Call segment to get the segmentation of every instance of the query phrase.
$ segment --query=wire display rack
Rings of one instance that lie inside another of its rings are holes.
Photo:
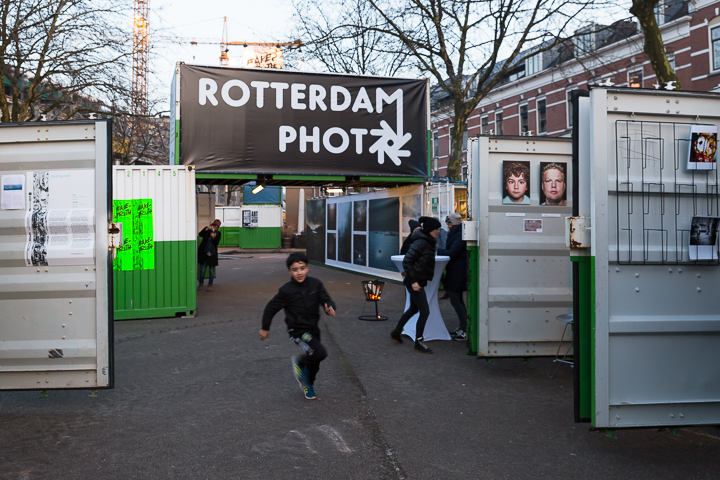
[[[691,127],[699,124],[689,123],[626,120],[618,120],[615,124],[616,154],[615,171],[615,190],[610,189],[610,201],[616,204],[615,232],[617,264],[630,264],[719,265],[720,260],[690,260],[689,245],[691,226],[693,216],[719,216],[718,170],[688,170],[687,165],[691,140]]]

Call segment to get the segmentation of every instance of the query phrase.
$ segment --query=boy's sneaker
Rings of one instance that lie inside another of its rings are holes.
[[[402,336],[394,331],[389,334],[389,336],[390,338],[399,344],[402,344],[403,342]]]
[[[306,385],[308,386],[303,386],[303,390],[304,392],[305,398],[309,400],[313,400],[317,399],[317,397],[314,391],[314,387],[311,385]]]
[[[421,337],[416,340],[414,348],[415,351],[420,353],[424,353],[431,354],[433,353],[431,349],[425,344],[422,338],[423,337]]]
[[[296,355],[291,357],[292,368],[293,370],[293,374],[296,380],[301,387],[305,387],[305,373],[303,368],[299,364],[299,356]]]
[[[453,340],[459,341],[462,341],[467,339],[467,333],[461,329],[458,329],[452,334]]]

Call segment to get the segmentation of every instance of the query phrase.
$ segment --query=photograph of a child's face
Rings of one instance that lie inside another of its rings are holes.
[[[567,163],[556,163],[540,162],[540,181],[541,185],[540,196],[540,205],[555,206],[566,206],[566,167]]]
[[[526,161],[503,161],[503,204],[511,204],[530,205],[530,162]]]

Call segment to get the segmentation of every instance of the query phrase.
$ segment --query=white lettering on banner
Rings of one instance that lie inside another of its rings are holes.
[[[372,104],[365,88],[361,87],[352,108],[352,112],[357,112],[364,107],[369,113],[373,113],[373,109]]]
[[[322,111],[326,111],[327,107],[324,102],[326,95],[326,91],[324,87],[320,85],[311,84],[309,88],[309,108],[314,111],[317,105]]]
[[[248,86],[242,80],[234,79],[230,80],[224,84],[221,91],[221,95],[226,104],[233,107],[240,107],[246,104],[250,97],[250,90]],[[242,96],[237,100],[231,99],[229,92],[232,87],[236,87],[240,88],[242,92]]]
[[[349,136],[342,128],[334,127],[329,129],[324,133],[323,138],[323,145],[327,151],[334,154],[338,154],[342,153],[346,151],[349,145]],[[334,135],[339,135],[343,141],[339,147],[334,147],[331,143],[331,137]]]
[[[351,95],[349,91],[345,88],[341,86],[331,86],[331,111],[342,111],[346,110],[349,106],[351,102]],[[338,94],[342,94],[344,98],[342,105],[338,103]]]
[[[276,109],[283,109],[283,91],[289,88],[289,84],[282,82],[271,82],[270,87],[276,90]]]
[[[301,104],[299,101],[305,99],[306,95],[300,91],[306,89],[306,85],[295,83],[291,85],[291,108],[297,110],[304,110],[307,108],[305,104]]]
[[[280,126],[278,132],[278,147],[280,152],[286,152],[289,146],[298,140],[300,153],[307,153],[308,142],[312,144],[312,153],[319,153],[321,146],[327,151],[334,154],[344,153],[350,147],[350,135],[355,136],[355,154],[362,154],[364,150],[364,136],[369,134],[377,138],[367,151],[373,154],[377,153],[378,164],[384,164],[386,156],[396,165],[401,165],[402,159],[411,155],[410,151],[403,148],[412,137],[411,133],[404,133],[403,114],[403,90],[399,88],[389,95],[380,87],[375,89],[375,103],[365,87],[360,87],[354,99],[347,88],[337,85],[330,86],[329,105],[331,112],[342,112],[350,109],[354,114],[364,110],[369,114],[383,112],[385,106],[395,103],[396,117],[394,128],[385,120],[380,120],[378,128],[371,129],[359,128],[350,128],[349,135],[345,129],[338,127],[330,127],[321,135],[319,126],[312,127],[312,133],[308,135],[308,127],[304,126],[296,127],[285,125]],[[327,111],[327,89],[323,85],[279,82],[251,81],[250,85],[255,91],[257,108],[264,108],[264,91],[269,88],[275,90],[275,105],[278,110],[283,110],[285,91],[289,89],[290,101],[289,107],[294,110],[316,110]],[[251,91],[246,83],[238,79],[231,79],[224,83],[221,89],[221,98],[230,107],[242,107],[250,101]],[[211,78],[199,78],[199,105],[205,105],[209,102],[213,107],[218,105],[217,93],[219,84]],[[230,94],[233,87],[237,87],[241,94],[239,98],[232,98]],[[335,135],[341,137],[339,146],[333,145],[332,140]]]
[[[270,86],[269,82],[261,81],[251,81],[251,86],[256,89],[256,102],[257,108],[263,108],[264,104],[264,89]]]
[[[362,138],[364,135],[368,133],[368,130],[363,128],[352,128],[350,131],[351,134],[355,135],[356,139],[356,154],[362,154],[363,149]]]
[[[300,147],[300,152],[305,153],[307,150],[307,143],[313,143],[313,153],[319,153],[320,149],[320,131],[319,127],[313,127],[312,135],[307,135],[307,130],[305,126],[301,126],[300,129],[299,141]]]
[[[199,105],[206,105],[206,102],[208,99],[213,106],[218,106],[218,101],[214,96],[217,91],[217,83],[213,79],[205,78],[199,78]]]
[[[286,126],[284,125],[279,127],[279,148],[280,152],[285,152],[287,145],[293,142],[297,139],[297,133],[295,129],[291,126]]]

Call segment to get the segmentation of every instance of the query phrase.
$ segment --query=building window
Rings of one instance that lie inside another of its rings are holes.
[[[547,108],[546,99],[542,98],[537,100],[537,113],[538,125],[537,130],[538,134],[547,133],[547,114],[546,110]]]
[[[504,132],[503,125],[503,111],[499,111],[495,113],[495,135],[504,135],[503,130]]]
[[[527,133],[529,130],[529,123],[528,104],[523,104],[525,105],[520,105],[519,109],[520,127],[520,133],[523,134]]]
[[[466,126],[463,132],[462,147],[462,151],[465,152],[467,151],[468,137],[468,133],[467,126]]]
[[[432,164],[433,176],[439,176],[438,169],[439,171],[439,160],[436,156],[433,160]]]
[[[632,72],[628,74],[628,84],[630,88],[643,88],[643,74],[642,69],[638,71]]]
[[[439,155],[439,133],[437,130],[433,132],[433,149],[434,157],[438,157]]]
[[[489,119],[488,115],[484,115],[486,116],[481,117],[481,134],[485,135],[488,134]]]
[[[567,90],[566,94],[567,116],[567,122],[568,128],[572,128],[573,126],[573,104],[571,99],[571,95],[572,91],[576,90],[578,88],[574,88],[570,90]]]
[[[449,139],[448,143],[449,147],[448,150],[450,156],[452,153],[452,142],[454,130],[454,126],[450,126],[449,129]]]
[[[575,52],[577,57],[585,56],[591,53],[595,50],[595,43],[594,24],[581,29],[576,32],[577,36],[575,42]]]
[[[712,59],[713,57],[713,70],[720,70],[720,26],[717,26],[711,29]]]
[[[468,167],[467,163],[465,163],[461,165],[461,181],[463,181],[467,182],[468,180]]]
[[[542,67],[542,52],[541,52],[525,60],[525,72],[527,76],[532,75],[541,71]]]
[[[667,53],[666,51],[666,56],[670,66],[673,71],[674,71],[676,66],[675,62],[675,58],[674,53]]]

